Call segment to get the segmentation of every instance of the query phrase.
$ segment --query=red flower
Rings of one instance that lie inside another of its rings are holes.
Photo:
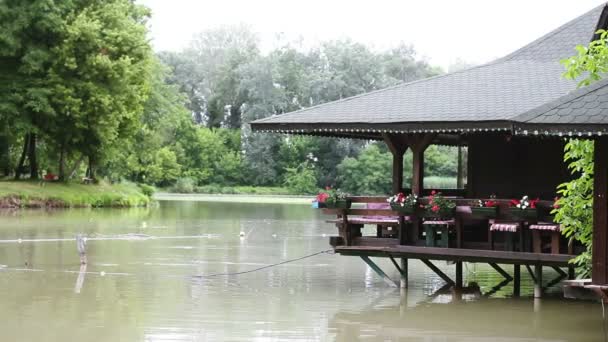
[[[495,201],[489,200],[485,202],[485,206],[488,207],[494,207],[498,205],[499,204]]]
[[[538,197],[537,199],[528,201],[530,202],[530,208],[534,209],[536,208],[536,204],[540,201]]]
[[[331,190],[331,186],[326,186],[325,189],[327,190]]]
[[[436,213],[437,212],[441,209],[440,208],[438,205],[433,205],[435,206],[432,206],[431,210]]]
[[[511,200],[510,202],[510,206],[514,207],[518,205],[519,203],[520,205],[520,201],[518,200]]]
[[[319,203],[325,203],[328,197],[329,199],[329,194],[325,193],[319,193],[316,198]]]
[[[435,195],[437,192],[434,190],[432,190],[431,193],[431,195]]]

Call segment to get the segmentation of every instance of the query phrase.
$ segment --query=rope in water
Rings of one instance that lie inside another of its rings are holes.
[[[249,270],[244,271],[223,273],[218,273],[203,275],[195,275],[192,277],[201,278],[206,278],[224,276],[233,276],[251,273],[270,268],[309,258],[322,254],[334,254],[332,248],[327,250],[321,251],[297,258],[287,260],[277,263],[264,266]]]

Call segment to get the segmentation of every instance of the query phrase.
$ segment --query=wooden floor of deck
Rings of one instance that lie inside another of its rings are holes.
[[[427,247],[400,245],[395,245],[391,246],[335,246],[335,252],[342,255],[351,256],[387,257],[413,259],[440,260],[456,261],[478,263],[490,263],[549,266],[561,267],[565,267],[569,266],[569,260],[574,257],[571,255],[504,251],[492,250]]]

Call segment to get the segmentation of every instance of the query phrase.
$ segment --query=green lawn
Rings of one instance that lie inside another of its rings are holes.
[[[145,206],[151,201],[137,185],[129,183],[111,185],[107,184],[87,185],[83,184],[30,181],[0,181],[0,206],[5,208],[12,207],[124,207]]]

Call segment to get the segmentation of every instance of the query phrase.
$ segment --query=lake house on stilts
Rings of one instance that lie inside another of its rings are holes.
[[[503,58],[469,69],[404,84],[252,122],[252,131],[383,141],[393,154],[392,181],[394,193],[418,194],[421,206],[436,198],[424,185],[424,151],[431,144],[466,146],[468,153],[466,162],[467,182],[462,189],[436,189],[457,205],[452,216],[430,219],[420,207],[408,212],[387,206],[386,197],[353,197],[348,200],[359,204],[354,207],[324,209],[326,213],[335,214],[339,236],[329,239],[338,254],[349,256],[359,256],[387,282],[395,285],[369,257],[388,257],[401,274],[401,285],[407,287],[408,259],[419,259],[449,284],[462,288],[462,262],[487,263],[514,285],[514,295],[519,295],[521,266],[529,271],[535,283],[534,297],[541,297],[544,287],[574,275],[568,261],[581,249],[560,235],[560,225],[553,222],[550,213],[557,186],[572,177],[562,159],[567,138],[592,139],[595,143],[595,166],[593,224],[593,256],[592,281],[579,284],[605,295],[608,283],[608,79],[577,90],[576,82],[562,78],[564,68],[558,61],[573,54],[575,45],[585,45],[594,38],[596,30],[608,28],[608,8],[601,5]],[[410,189],[403,189],[403,155],[409,148],[414,156]],[[509,198],[519,198],[525,194],[541,200],[525,210],[509,207]],[[455,280],[448,276],[432,263],[436,260],[454,261]],[[543,267],[554,268],[558,278],[543,283]],[[363,224],[377,225],[375,236],[362,236]],[[492,195],[491,204],[482,210],[471,204],[477,202],[487,203]],[[504,270],[501,265],[513,265],[512,274]]]

